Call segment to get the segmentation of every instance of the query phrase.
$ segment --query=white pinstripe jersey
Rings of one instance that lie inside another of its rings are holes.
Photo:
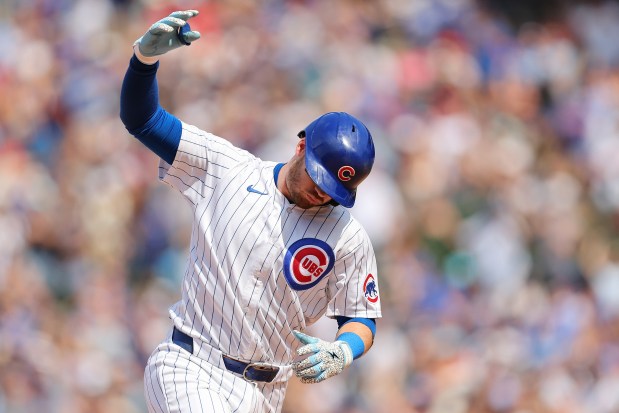
[[[377,271],[373,248],[365,231],[344,207],[324,206],[302,209],[290,203],[276,187],[274,176],[275,162],[263,161],[223,139],[183,123],[183,133],[173,165],[160,161],[159,178],[181,192],[192,205],[194,217],[189,256],[182,286],[182,299],[170,308],[170,315],[177,327],[186,333],[234,357],[247,360],[287,364],[294,358],[294,350],[298,345],[292,334],[293,329],[303,329],[324,315],[375,318],[382,316],[376,285]]]

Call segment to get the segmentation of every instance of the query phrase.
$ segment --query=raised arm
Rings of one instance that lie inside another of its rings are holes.
[[[180,120],[165,111],[159,104],[158,87],[156,77],[159,56],[184,45],[188,45],[200,37],[200,33],[190,30],[187,20],[199,13],[194,10],[176,12],[152,25],[147,32],[134,43],[134,54],[131,59],[122,84],[120,102],[120,117],[127,130],[161,158],[170,164],[174,161],[181,135],[182,129]]]

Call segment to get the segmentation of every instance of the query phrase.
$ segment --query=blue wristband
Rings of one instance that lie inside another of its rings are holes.
[[[353,359],[357,359],[363,354],[365,350],[365,346],[363,341],[360,336],[355,333],[351,332],[345,332],[337,337],[337,339],[345,342],[349,345],[352,351],[353,355]]]

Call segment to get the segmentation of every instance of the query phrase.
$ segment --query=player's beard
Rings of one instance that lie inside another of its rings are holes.
[[[318,204],[314,203],[307,198],[307,193],[301,189],[307,187],[307,181],[309,178],[305,169],[305,160],[304,155],[300,157],[297,157],[289,162],[290,168],[286,177],[286,182],[289,195],[289,201],[302,209],[306,209],[318,206]]]

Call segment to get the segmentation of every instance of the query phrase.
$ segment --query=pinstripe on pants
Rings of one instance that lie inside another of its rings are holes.
[[[258,413],[277,412],[281,410],[287,384],[286,382],[253,384],[228,371],[190,354],[173,343],[169,337],[160,344],[151,355],[145,368],[144,381],[145,392],[149,413],[195,413],[220,412],[233,413]]]

